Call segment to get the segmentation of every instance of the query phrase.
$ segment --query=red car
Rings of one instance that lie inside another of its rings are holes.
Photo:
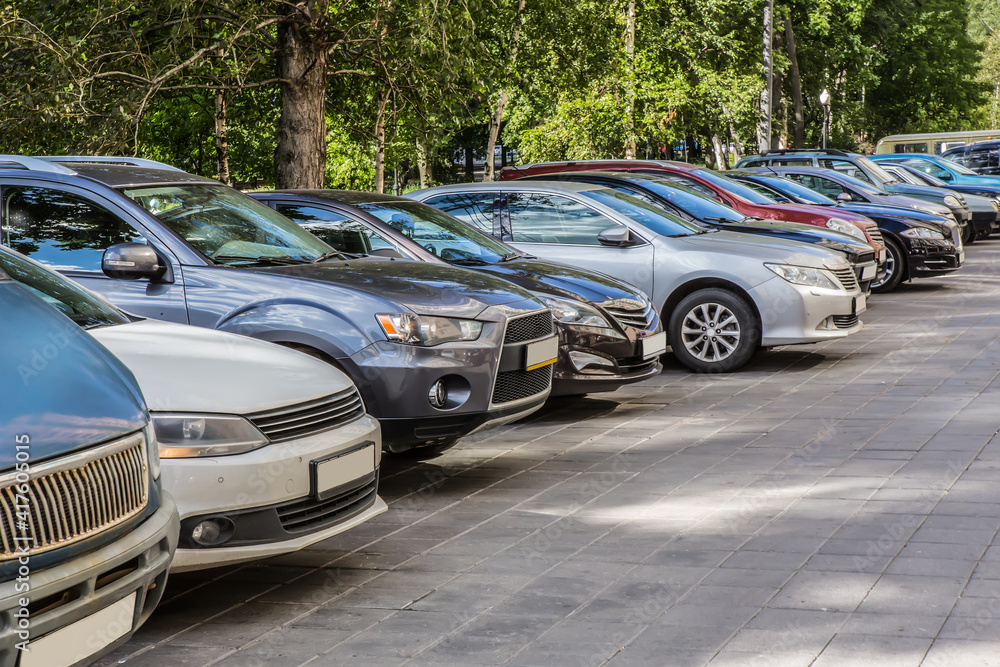
[[[515,180],[523,177],[574,171],[623,171],[653,174],[676,182],[714,199],[750,217],[800,223],[825,227],[856,236],[852,226],[862,231],[865,241],[874,248],[880,265],[885,261],[886,251],[882,236],[875,222],[864,216],[840,209],[833,211],[821,206],[776,203],[747,185],[733,180],[714,170],[682,162],[653,160],[590,160],[541,163],[515,167],[505,167],[501,172],[498,180]]]

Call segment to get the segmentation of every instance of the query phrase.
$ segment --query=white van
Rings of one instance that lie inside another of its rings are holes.
[[[980,131],[970,131],[935,133],[890,135],[879,140],[874,154],[911,153],[931,153],[939,155],[944,151],[954,147],[961,146],[979,141],[1000,138],[1000,130],[984,130]]]

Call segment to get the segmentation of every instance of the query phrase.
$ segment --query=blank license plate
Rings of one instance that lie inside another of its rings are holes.
[[[877,270],[875,265],[870,265],[862,267],[862,271],[861,278],[862,281],[874,279]]]
[[[27,651],[21,653],[20,667],[67,667],[97,653],[127,634],[131,632],[136,602],[137,593],[133,593],[127,597],[87,617],[29,643]]]
[[[553,363],[557,360],[558,352],[558,337],[553,337],[548,339],[531,343],[526,346],[525,357],[525,366],[526,370],[534,370]]]
[[[641,355],[644,359],[665,353],[666,347],[666,332],[661,332],[652,336],[640,339],[641,343]]]
[[[855,298],[855,314],[859,314],[866,311],[866,297],[863,293],[859,296]]]
[[[314,462],[315,470],[315,490],[317,495],[321,500],[330,491],[351,483],[375,472],[375,444],[370,444],[358,450],[319,462]]]

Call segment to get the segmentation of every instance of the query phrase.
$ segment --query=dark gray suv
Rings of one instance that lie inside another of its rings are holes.
[[[160,164],[125,158],[33,158],[0,155],[1,242],[64,273],[133,314],[244,334],[295,348],[340,366],[358,386],[369,412],[380,420],[387,449],[394,452],[420,447],[420,453],[437,453],[471,431],[518,418],[540,407],[549,394],[558,345],[550,309],[526,291],[498,278],[460,268],[386,258],[350,259],[269,208],[231,188]],[[288,414],[289,423],[308,427],[322,417],[304,406],[301,414]]]

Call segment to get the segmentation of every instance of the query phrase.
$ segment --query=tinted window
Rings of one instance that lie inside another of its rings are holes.
[[[720,189],[745,200],[757,204],[766,205],[772,203],[769,199],[759,194],[750,188],[727,177],[713,170],[707,168],[696,170],[699,176],[713,184]]]
[[[605,188],[598,190],[585,191],[581,194],[610,208],[659,235],[670,236],[684,236],[696,233],[704,229],[696,225],[682,220],[664,211],[662,207],[644,200],[638,199],[629,194]]]
[[[488,234],[493,234],[493,212],[495,193],[464,193],[462,194],[453,194],[430,198],[424,202],[459,219]]]
[[[778,190],[799,201],[810,204],[827,205],[831,205],[837,202],[833,199],[826,196],[789,178],[764,177],[764,181],[773,189]]]
[[[910,158],[899,161],[903,164],[929,175],[935,176],[942,171],[942,168],[930,161],[916,158]]]
[[[693,189],[661,177],[641,175],[633,178],[638,178],[643,186],[669,202],[694,219],[721,218],[725,220],[741,221],[746,217],[731,208]]]
[[[809,174],[788,174],[786,177],[799,183],[805,187],[815,191],[829,198],[834,199],[840,194],[844,192],[852,196],[852,199],[859,199],[848,190],[836,182],[820,176]]]
[[[290,219],[337,250],[354,254],[369,254],[372,250],[387,249],[395,250],[396,247],[362,222],[352,220],[339,213],[320,207],[277,203],[275,207],[278,212]]]
[[[129,319],[114,307],[67,280],[9,252],[0,250],[0,267],[8,276],[26,286],[48,303],[81,326],[87,328],[128,323]]]
[[[674,173],[666,172],[653,172],[659,177],[665,180],[673,182],[688,188],[705,196],[716,200],[718,196],[715,191],[692,178]]]
[[[3,188],[3,215],[2,244],[61,271],[87,271],[100,272],[103,253],[107,247],[120,243],[145,241],[129,224],[104,208],[82,197],[62,191],[45,188],[15,186]]]
[[[619,225],[602,214],[580,203],[563,196],[534,193],[512,193],[507,196],[507,201],[514,242],[589,245],[601,245],[597,238],[600,231]]]
[[[863,170],[848,160],[822,157],[818,160],[820,168],[831,169],[866,182],[871,183],[871,180]]]

